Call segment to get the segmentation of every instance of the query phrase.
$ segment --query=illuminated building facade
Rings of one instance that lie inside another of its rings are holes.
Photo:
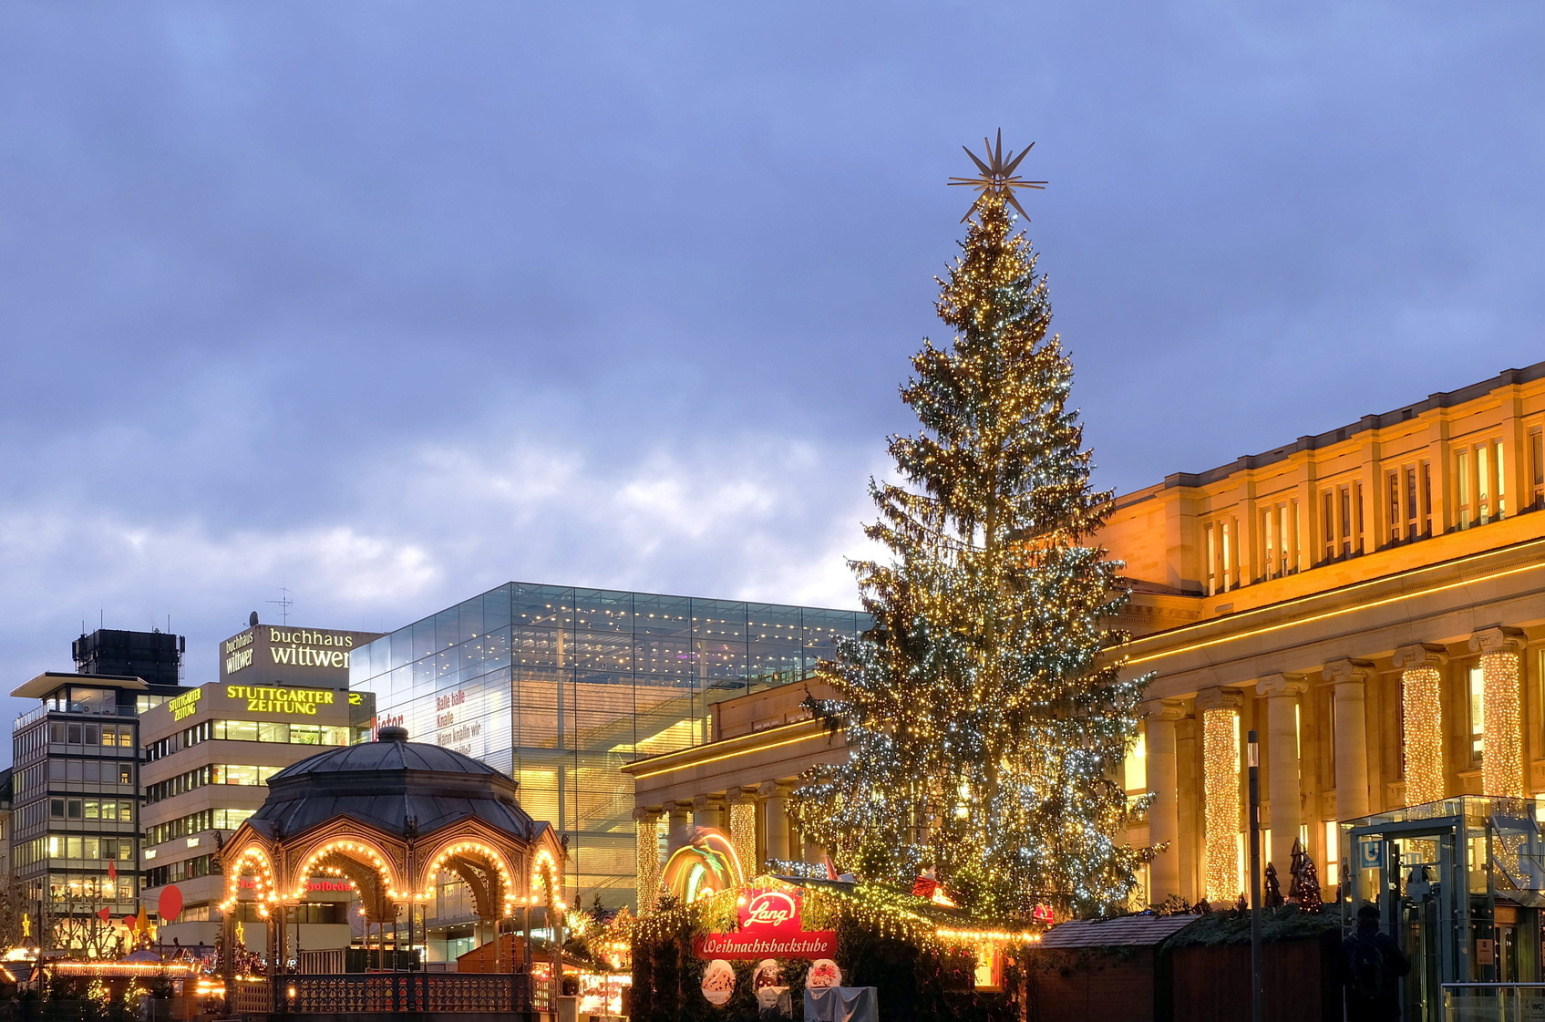
[[[379,634],[255,624],[220,644],[220,681],[189,689],[141,715],[144,902],[151,913],[160,918],[163,892],[175,884],[183,907],[174,920],[160,919],[162,940],[179,939],[184,945],[213,944],[222,927],[219,904],[225,896],[217,866],[220,845],[265,803],[269,778],[291,765],[331,748],[350,746],[367,737],[373,708],[370,694],[348,690],[349,653]],[[353,937],[347,909],[354,893],[334,877],[311,878],[312,898],[288,920],[298,931],[300,948],[346,947]],[[267,938],[264,920],[241,917],[248,946],[261,947]]]
[[[1129,796],[1153,801],[1129,837],[1133,844],[1165,846],[1143,873],[1139,900],[1235,901],[1245,886],[1246,733],[1259,732],[1267,852],[1287,890],[1294,837],[1312,854],[1328,896],[1344,869],[1336,822],[1457,794],[1545,794],[1545,513],[1545,362],[1201,473],[1170,475],[1163,483],[1120,497],[1098,541],[1124,562],[1134,593],[1120,624],[1135,637],[1126,650],[1132,672],[1154,672],[1138,741],[1123,770]],[[803,685],[720,704],[712,745],[655,756],[627,768],[637,779],[637,866],[641,885],[654,886],[663,834],[688,821],[723,825],[758,858],[819,859],[787,824],[784,799],[811,763],[842,757],[841,739],[800,718]]]
[[[1460,794],[1533,795],[1545,791],[1545,513],[1545,363],[1541,363],[1204,472],[1172,475],[1157,485],[1122,496],[1100,540],[1125,566],[1136,590],[1123,623],[1136,637],[1126,651],[1132,671],[1153,671],[1141,741],[1125,767],[1128,792],[1154,799],[1132,842],[1165,845],[1144,879],[1150,899],[1234,900],[1244,887],[1245,733],[1259,732],[1266,846],[1285,888],[1295,836],[1317,862],[1327,894],[1346,868],[1335,822]]]
[[[78,673],[44,673],[13,690],[12,696],[40,699],[38,707],[17,717],[13,724],[12,810],[9,828],[11,869],[20,886],[35,931],[58,946],[109,948],[110,926],[97,916],[105,908],[112,919],[136,912],[139,906],[139,716],[182,691],[178,682],[183,641],[170,633],[99,630],[73,643]]]
[[[484,761],[518,780],[521,806],[569,837],[568,902],[588,904],[594,893],[611,906],[634,903],[635,858],[633,781],[622,768],[640,757],[690,748],[710,740],[715,703],[805,678],[819,659],[832,655],[834,635],[855,633],[861,618],[856,612],[638,593],[510,583],[402,628],[355,653],[352,679],[355,690],[374,693],[380,726],[404,726],[414,736]]]

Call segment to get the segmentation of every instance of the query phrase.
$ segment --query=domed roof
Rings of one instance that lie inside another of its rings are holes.
[[[285,768],[270,779],[271,784],[306,774],[371,772],[376,771],[425,771],[439,773],[462,773],[505,777],[491,766],[456,751],[433,745],[408,742],[406,728],[388,727],[380,729],[377,741],[332,749],[307,758]]]
[[[410,824],[422,835],[471,815],[495,827],[530,839],[540,828],[517,803],[515,782],[492,766],[455,751],[432,745],[408,742],[405,728],[381,728],[377,741],[325,751],[287,767],[269,778],[270,795],[249,822],[258,830],[293,836],[332,818],[348,815],[390,833],[405,835]]]

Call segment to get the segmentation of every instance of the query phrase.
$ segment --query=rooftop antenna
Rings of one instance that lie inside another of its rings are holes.
[[[281,591],[281,598],[277,600],[264,601],[268,603],[278,605],[281,610],[281,621],[282,625],[287,625],[287,614],[290,607],[293,606],[293,600],[290,599],[290,590],[286,587],[280,587]]]

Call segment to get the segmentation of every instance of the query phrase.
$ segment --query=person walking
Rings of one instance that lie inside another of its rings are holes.
[[[1410,961],[1391,936],[1381,931],[1379,909],[1370,903],[1358,909],[1356,933],[1343,941],[1339,966],[1339,979],[1345,990],[1346,1019],[1350,1022],[1399,1022],[1401,1015],[1398,980],[1410,972]]]

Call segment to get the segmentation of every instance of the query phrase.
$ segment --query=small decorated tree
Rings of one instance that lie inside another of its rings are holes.
[[[1313,860],[1302,847],[1301,842],[1295,840],[1293,848],[1290,868],[1292,873],[1291,884],[1287,900],[1305,911],[1318,911],[1323,905],[1317,868]]]

